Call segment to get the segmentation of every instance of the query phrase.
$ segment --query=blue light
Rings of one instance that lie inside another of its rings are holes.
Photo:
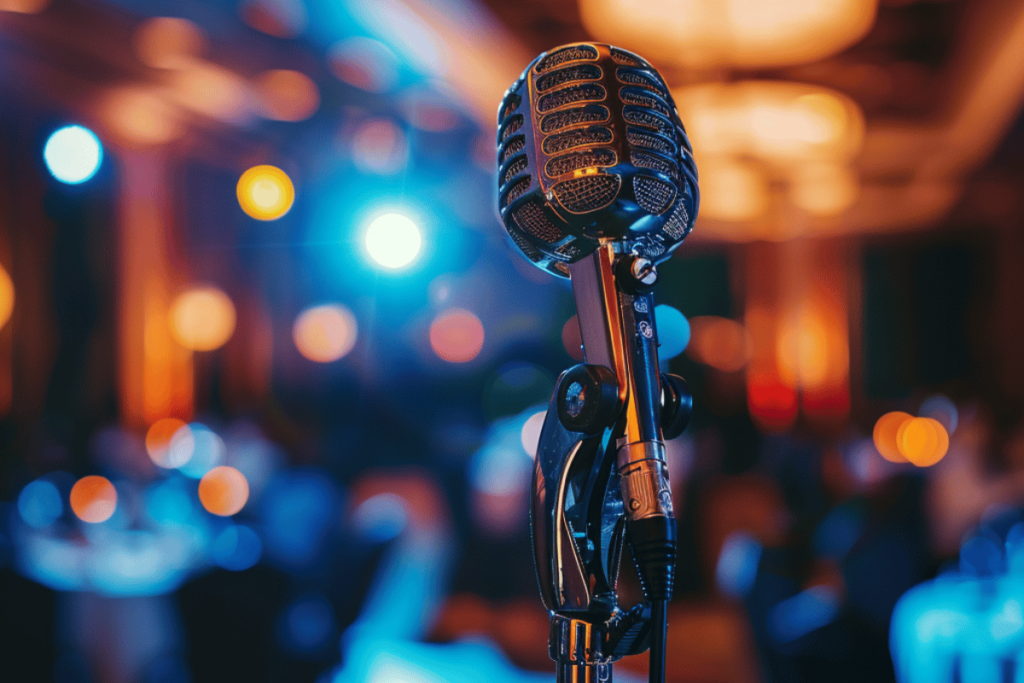
[[[722,592],[735,598],[742,598],[748,595],[755,582],[762,553],[762,546],[754,537],[744,531],[734,531],[724,541],[716,566],[716,582]]]
[[[210,555],[219,566],[232,571],[242,571],[250,568],[258,562],[262,553],[262,544],[258,535],[249,527],[242,525],[231,525],[224,529],[213,541],[210,547]]]
[[[189,425],[194,441],[193,452],[186,462],[178,468],[181,473],[193,479],[199,479],[210,470],[221,464],[225,455],[225,445],[222,439],[214,432],[204,425],[197,423],[193,423]]]
[[[363,537],[374,542],[382,543],[397,537],[407,525],[407,513],[403,500],[395,494],[383,493],[372,497],[361,503],[354,513],[353,520],[355,527]]]
[[[403,268],[413,263],[418,255],[422,245],[422,238],[419,227],[407,216],[397,213],[387,213],[375,218],[367,228],[364,239],[367,252],[375,263],[390,271]]]
[[[274,560],[289,567],[298,568],[307,566],[315,560],[320,551],[324,537],[335,522],[339,506],[338,493],[329,479],[318,471],[299,471],[280,475],[270,483],[264,495],[265,537],[268,555]]]
[[[655,318],[660,346],[658,352],[659,360],[667,360],[673,358],[683,352],[688,345],[691,334],[690,324],[684,315],[676,309],[667,305],[657,305],[655,309]]]
[[[63,511],[61,496],[55,485],[46,480],[36,480],[24,487],[19,495],[17,504],[19,513],[26,524],[37,529],[42,529],[49,526],[60,517]]]
[[[777,604],[769,613],[769,630],[776,641],[782,643],[791,642],[833,621],[839,613],[840,601],[835,591],[827,586],[815,586]]]
[[[290,645],[298,650],[307,652],[319,649],[330,641],[336,625],[333,609],[325,597],[318,594],[305,596],[295,601],[287,610],[284,616],[284,629],[286,638]]]
[[[67,184],[80,184],[90,179],[97,171],[103,159],[102,145],[96,135],[87,128],[77,125],[71,125],[55,131],[46,142],[43,155],[48,169],[56,179]]]

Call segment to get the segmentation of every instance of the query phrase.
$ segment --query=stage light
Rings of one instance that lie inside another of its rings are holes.
[[[338,304],[331,304],[310,308],[300,314],[293,325],[293,339],[299,352],[306,358],[315,362],[325,363],[337,360],[348,354],[354,346],[357,338],[357,324],[354,316],[348,308]]]
[[[902,463],[907,461],[906,457],[902,454],[897,437],[901,426],[913,417],[907,413],[899,411],[894,411],[885,414],[878,419],[873,430],[873,440],[876,448],[883,458],[895,463]]]
[[[230,516],[235,514],[243,508],[248,498],[249,492],[248,484],[244,476],[235,468],[228,466],[219,466],[206,473],[199,482],[198,493],[202,505],[208,512],[220,516]]]
[[[7,271],[0,265],[0,329],[2,329],[9,320],[13,312],[15,297],[15,292],[13,282]]]
[[[257,77],[255,84],[261,97],[262,113],[267,118],[280,121],[297,122],[311,117],[320,106],[319,90],[313,80],[301,72],[290,70],[270,70]]]
[[[393,174],[403,169],[408,162],[409,147],[404,133],[389,119],[381,118],[370,120],[361,124],[353,136],[352,155],[354,164],[363,172],[385,175]]]
[[[692,335],[692,342],[687,348],[687,353],[696,361],[725,372],[735,372],[743,368],[751,357],[753,343],[749,333],[743,325],[733,320],[715,316],[698,316],[690,320]]]
[[[912,418],[903,422],[900,426],[897,433],[897,443],[900,449],[900,453],[910,462],[919,467],[928,467],[937,463],[944,457],[949,447],[949,437],[944,427],[938,421],[931,418]]]
[[[234,332],[236,321],[235,309],[229,297],[219,289],[210,285],[191,289],[179,295],[172,304],[170,311],[170,325],[172,334],[178,343],[184,347],[196,351],[207,351],[214,350],[225,344]]]
[[[271,165],[261,165],[249,169],[242,174],[237,185],[237,196],[240,206],[246,214],[256,219],[266,221],[276,220],[287,214],[294,202],[295,190],[292,181],[284,171]]]
[[[9,12],[27,14],[35,14],[40,12],[50,4],[50,0],[0,0],[0,12]]]
[[[387,213],[376,218],[371,222],[365,233],[365,246],[368,253],[375,262],[387,269],[399,269],[412,263],[419,253],[422,243],[421,233],[416,224],[409,217],[396,213]]]
[[[60,493],[54,484],[43,479],[39,479],[30,483],[23,488],[18,497],[17,506],[19,513],[24,522],[33,528],[42,529],[49,526],[59,518],[63,511],[63,506]]]
[[[117,494],[116,490],[110,481],[102,476],[93,475],[81,478],[73,486],[70,493],[70,505],[75,515],[84,522],[93,523],[98,523],[106,521],[114,514],[117,503]]]
[[[204,425],[197,423],[192,423],[186,428],[187,432],[180,429],[172,440],[171,451],[175,450],[179,438],[191,439],[192,451],[186,462],[178,467],[179,471],[186,476],[195,479],[199,479],[218,466],[225,459],[226,447],[220,436]],[[189,436],[178,436],[187,434]]]
[[[44,148],[44,160],[51,174],[58,180],[67,184],[80,184],[94,176],[102,162],[103,156],[102,145],[94,133],[87,128],[77,125],[70,125],[62,128],[54,132],[47,141]]]
[[[463,363],[471,361],[479,355],[484,343],[484,328],[479,318],[472,313],[462,309],[450,309],[436,316],[430,327],[430,344],[434,351],[441,359],[453,363]]]
[[[191,456],[194,449],[194,440],[188,427],[184,421],[174,418],[164,418],[153,423],[147,431],[145,439],[145,447],[150,458],[157,466],[169,469],[175,469],[185,464]],[[184,439],[188,439],[188,443],[184,443]],[[179,435],[179,430],[185,430]]]
[[[662,304],[655,307],[655,317],[658,334],[658,354],[659,360],[668,360],[677,356],[684,351],[690,342],[691,334],[690,325],[684,314],[670,306]]]
[[[262,553],[262,543],[257,533],[247,526],[241,525],[230,525],[216,536],[210,546],[210,554],[212,558],[220,567],[233,571],[242,571],[250,568],[258,562]]]
[[[143,64],[154,68],[171,69],[184,67],[203,50],[206,40],[200,28],[194,23],[185,19],[166,17],[157,17],[144,21],[135,34],[134,42],[136,52]]]
[[[373,93],[382,93],[392,88],[398,81],[400,63],[396,55],[381,42],[363,36],[355,36],[344,40],[332,46],[328,53],[328,65],[334,75],[345,83]]]
[[[531,458],[536,458],[541,433],[547,412],[544,409],[530,416],[524,424],[521,431],[521,442],[524,449]]]

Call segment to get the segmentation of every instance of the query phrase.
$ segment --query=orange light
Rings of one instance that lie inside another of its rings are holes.
[[[238,122],[244,120],[249,112],[247,107],[248,87],[238,75],[224,68],[204,63],[196,62],[190,64],[185,69],[173,73],[169,81],[172,86],[171,95],[181,106],[209,117],[229,122]]]
[[[698,316],[691,319],[691,340],[686,352],[696,361],[725,372],[734,372],[740,370],[750,359],[752,351],[752,342],[749,334],[742,324],[730,319],[713,316]]]
[[[366,37],[356,36],[340,42],[331,47],[328,54],[328,65],[334,75],[345,83],[370,92],[382,93],[393,87],[398,79],[399,60],[395,54],[381,42]]]
[[[750,163],[715,157],[701,164],[701,211],[703,216],[726,221],[744,221],[756,218],[764,214],[767,209],[769,196],[767,180],[763,172]]]
[[[859,187],[856,176],[850,169],[840,165],[823,163],[803,165],[794,170],[791,178],[790,195],[794,204],[811,214],[823,216],[838,214],[850,207],[858,197]]]
[[[145,21],[135,33],[135,44],[136,52],[143,63],[154,68],[170,69],[184,67],[203,50],[206,41],[200,28],[192,22],[184,19],[165,17],[157,17]]]
[[[577,316],[573,315],[563,326],[561,334],[561,338],[564,346],[569,355],[575,360],[582,361],[584,358],[582,347],[582,339]]]
[[[12,316],[15,298],[15,294],[13,282],[7,271],[0,265],[0,329],[2,329]]]
[[[272,70],[263,73],[256,80],[256,86],[261,97],[262,111],[266,117],[274,120],[295,122],[307,119],[315,113],[320,103],[320,95],[316,84],[306,75],[294,70]]]
[[[234,332],[236,321],[235,309],[229,297],[220,289],[210,286],[193,288],[181,294],[173,302],[170,311],[170,324],[172,333],[178,343],[184,347],[196,351],[208,351],[216,349],[224,345]]]
[[[269,35],[280,38],[293,38],[299,35],[307,26],[308,20],[304,5],[300,2],[280,2],[276,0],[247,0],[240,6],[240,15],[244,22],[251,27]]]
[[[170,469],[179,466],[183,463],[174,463],[175,458],[171,457],[171,451],[172,439],[179,430],[188,426],[184,421],[174,418],[164,418],[153,423],[147,431],[145,442],[147,452],[153,462],[158,466]]]
[[[949,447],[949,439],[948,434],[942,424],[931,418],[922,418],[918,417],[904,421],[900,426],[897,433],[897,443],[900,449],[900,453],[910,462],[919,467],[926,467],[936,464],[944,457]]]
[[[244,507],[249,495],[249,487],[245,476],[238,470],[229,466],[219,466],[212,469],[201,478],[198,487],[198,494],[203,507],[211,513],[220,516],[229,516],[237,513]]]
[[[896,463],[908,462],[900,447],[898,436],[900,430],[904,424],[914,418],[906,412],[894,411],[885,414],[877,420],[873,430],[873,440],[876,448],[885,460]]]
[[[644,11],[638,11],[631,0],[580,0],[580,16],[588,32],[602,40],[641,51],[648,58],[668,61],[683,67],[703,69],[732,66],[747,67],[778,66],[805,63],[831,55],[854,43],[867,33],[874,21],[878,0],[787,0],[783,2],[765,2],[761,0],[658,0],[644,4]]]
[[[76,482],[70,491],[70,504],[75,515],[85,522],[92,523],[99,523],[105,521],[111,517],[116,509],[117,499],[117,494],[116,490],[110,481],[102,476],[93,475],[84,477]]]
[[[101,114],[107,124],[126,142],[141,145],[163,144],[177,137],[181,132],[177,114],[178,110],[156,94],[139,88],[125,88],[110,92],[101,104]]]
[[[408,143],[405,135],[391,120],[381,118],[370,120],[360,125],[353,135],[352,157],[357,167],[366,172],[388,175],[402,170],[407,165],[409,150]]]
[[[443,360],[454,363],[466,363],[477,357],[483,347],[484,339],[484,328],[479,318],[469,311],[458,309],[450,309],[437,316],[431,324],[430,333],[430,343],[435,353]]]
[[[761,426],[771,430],[784,430],[792,426],[798,414],[798,397],[795,388],[782,382],[775,373],[748,371],[747,386],[748,404],[751,414]]]
[[[354,346],[357,338],[357,324],[354,315],[344,306],[334,304],[314,307],[302,312],[295,321],[293,328],[293,338],[297,348],[304,357],[315,362],[325,363],[337,360],[348,354]]]
[[[777,348],[777,361],[780,372],[787,383],[809,388],[818,388],[827,383],[829,367],[829,332],[819,311],[810,306],[802,306],[799,310],[785,319],[782,323]]]
[[[238,182],[236,190],[239,203],[244,212],[255,219],[266,221],[275,220],[287,214],[293,204],[295,196],[294,185],[286,173],[279,168],[269,165],[260,165],[249,169],[243,173]]]
[[[41,12],[50,4],[50,0],[0,0],[0,11],[28,14],[33,14]]]

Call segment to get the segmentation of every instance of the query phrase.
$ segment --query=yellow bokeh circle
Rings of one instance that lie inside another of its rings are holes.
[[[0,265],[0,328],[3,328],[10,318],[12,314],[14,306],[14,296],[15,296],[13,283],[7,271]]]
[[[290,209],[294,201],[295,195],[294,185],[286,173],[279,168],[269,165],[260,165],[249,169],[242,174],[237,184],[237,197],[243,211],[253,218],[266,221],[275,220],[285,215]]]
[[[934,419],[917,417],[906,421],[898,428],[897,441],[901,454],[910,462],[919,467],[926,467],[936,464],[945,456],[949,446],[949,436],[943,425]]]
[[[216,349],[226,343],[233,333],[236,325],[236,314],[234,306],[229,297],[217,287],[207,286],[191,289],[179,295],[172,304],[170,311],[170,327],[175,340],[184,347],[196,351],[208,351]]]

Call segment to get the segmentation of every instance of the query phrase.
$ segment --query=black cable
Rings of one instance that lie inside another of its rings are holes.
[[[665,683],[665,651],[667,635],[667,600],[655,600],[652,604],[651,620],[652,628],[650,636],[650,650],[649,683]]]

